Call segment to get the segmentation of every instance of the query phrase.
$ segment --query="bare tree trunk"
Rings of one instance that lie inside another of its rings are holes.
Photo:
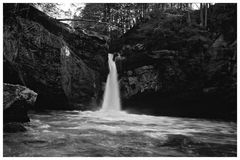
[[[157,3],[157,10],[160,10],[160,3]]]
[[[130,21],[131,18],[129,18],[130,14],[130,10],[127,10],[127,14],[126,19],[127,17],[126,24],[126,30],[129,30],[131,28]]]
[[[164,10],[165,6],[164,8],[165,4],[163,2],[162,5],[162,10]]]
[[[188,19],[187,20],[189,26],[191,26],[191,18],[190,11],[188,11],[187,14]]]
[[[99,22],[94,20],[84,19],[55,19],[58,21],[82,21],[91,22],[105,24],[110,24],[107,22]]]
[[[109,38],[110,36],[110,42],[111,40],[111,13],[110,4],[108,3],[106,3],[106,21],[108,22],[107,31]]]
[[[207,29],[207,16],[208,4],[206,2],[205,7],[205,23],[204,25]]]
[[[143,5],[143,19],[146,15],[147,9],[147,4],[145,2]]]
[[[204,23],[203,16],[203,5],[204,4],[200,3],[200,26],[203,26],[203,21]]]
[[[123,35],[124,33],[124,23],[123,16],[121,16],[121,20],[120,20],[122,31],[121,31]]]
[[[186,6],[187,10],[187,21],[189,26],[191,26],[191,17],[190,13],[191,9],[191,4],[190,3],[188,4],[187,2]]]
[[[103,21],[106,22],[107,20],[107,4],[104,4],[103,18]]]
[[[189,3],[189,8],[191,11],[192,7],[192,3]]]

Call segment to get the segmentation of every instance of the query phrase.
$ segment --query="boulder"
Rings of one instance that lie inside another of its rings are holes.
[[[35,102],[38,94],[28,88],[20,85],[16,85],[8,84],[4,83],[3,88],[4,89],[3,96],[3,113],[4,123],[13,122],[28,122],[29,120],[29,118],[27,114],[27,110],[32,106],[33,106]]]
[[[6,132],[11,133],[22,132],[27,131],[27,130],[23,125],[22,123],[12,122],[10,123],[8,123],[4,124],[3,131]]]

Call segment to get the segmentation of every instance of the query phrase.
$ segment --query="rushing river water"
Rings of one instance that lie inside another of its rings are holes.
[[[44,113],[30,113],[31,122],[26,124],[27,131],[19,133],[4,133],[4,156],[236,156],[237,142],[237,128],[236,123],[230,122],[208,121],[210,120],[184,118],[162,117],[142,115],[128,114],[124,112],[112,113],[93,112],[87,111],[83,112],[79,111],[51,111]]]

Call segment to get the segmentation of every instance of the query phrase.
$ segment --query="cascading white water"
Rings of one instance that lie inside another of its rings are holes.
[[[110,71],[107,78],[107,82],[105,87],[104,96],[102,107],[101,111],[106,112],[116,112],[121,110],[120,99],[119,89],[118,78],[116,66],[115,62],[113,60],[113,54],[108,54],[108,62]]]

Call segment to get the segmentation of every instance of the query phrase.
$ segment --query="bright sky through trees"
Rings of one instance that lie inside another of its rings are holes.
[[[63,12],[60,16],[59,14],[59,18],[73,18],[74,14],[77,14],[78,15],[81,11],[80,7],[81,8],[83,9],[85,6],[85,4],[83,3],[62,3],[60,4],[59,5],[59,9],[64,10],[62,11],[70,13],[67,15],[66,16]]]

